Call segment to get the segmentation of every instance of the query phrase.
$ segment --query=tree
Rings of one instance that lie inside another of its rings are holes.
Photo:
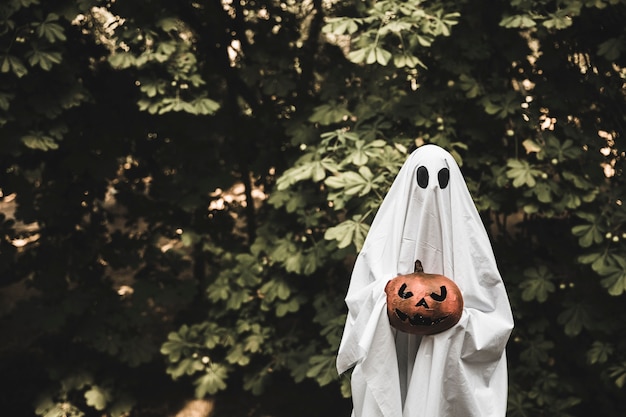
[[[151,415],[176,406],[185,396],[212,397],[229,413],[288,415],[279,407],[305,401],[311,415],[349,410],[349,378],[336,376],[334,359],[345,317],[343,301],[353,261],[380,202],[409,151],[424,143],[437,143],[455,154],[491,235],[517,321],[509,346],[510,390],[508,415],[623,415],[621,396],[626,377],[623,298],[626,290],[625,223],[622,130],[624,115],[624,2],[618,0],[473,2],[383,0],[374,2],[270,1],[244,2],[129,2],[12,0],[1,6],[0,152],[3,204],[2,229],[0,276],[5,305],[1,314],[0,371],[17,383],[3,394],[3,409],[21,413],[32,407],[38,415]],[[333,401],[316,401],[332,392]]]

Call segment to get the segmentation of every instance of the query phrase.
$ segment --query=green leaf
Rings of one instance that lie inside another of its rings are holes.
[[[367,58],[366,61],[369,64],[376,62],[381,65],[386,66],[389,62],[391,60],[392,56],[391,52],[388,51],[380,47],[376,47],[373,51],[374,52],[375,60],[371,62],[370,61],[370,57]]]
[[[35,66],[39,65],[43,70],[48,71],[53,67],[53,65],[61,63],[62,57],[59,52],[47,52],[40,50],[35,49],[26,54],[28,61],[31,66]]]
[[[474,98],[478,96],[481,92],[481,87],[479,83],[473,78],[465,74],[461,74],[459,77],[459,87],[464,91],[467,98]]]
[[[506,176],[513,180],[512,185],[517,188],[524,186],[533,187],[536,185],[536,177],[541,175],[541,171],[538,170],[531,167],[529,163],[526,160],[512,159],[507,160],[507,167]]]
[[[368,156],[363,149],[364,141],[358,141],[355,144],[356,148],[355,151],[348,155],[347,161],[359,166],[366,164],[368,160]]]
[[[282,191],[286,189],[290,186],[300,181],[311,178],[315,167],[314,167],[312,163],[306,163],[290,168],[281,175],[277,182],[277,190]]]
[[[379,35],[385,35],[389,33],[399,34],[403,31],[407,31],[412,30],[413,26],[410,22],[401,20],[392,20],[387,24],[382,26],[379,30]]]
[[[235,344],[229,351],[225,358],[227,362],[234,365],[245,366],[250,363],[250,357],[244,353],[244,347],[240,344]]]
[[[45,135],[41,132],[31,132],[30,134],[26,135],[21,138],[22,143],[29,148],[39,150],[45,151],[58,149],[59,146],[55,140],[49,136]]]
[[[258,333],[247,336],[244,343],[244,351],[254,353],[260,352],[264,342],[266,338],[263,334]]]
[[[3,73],[13,72],[19,79],[28,73],[27,69],[19,58],[11,55],[5,55],[0,66],[0,71]]]
[[[343,398],[349,398],[352,396],[351,383],[349,378],[345,377],[345,375],[341,378],[340,383],[341,383],[340,390],[341,394]]]
[[[432,21],[431,23],[432,33],[435,35],[451,36],[451,27],[457,24],[461,13],[456,12],[448,13],[442,16],[442,12],[443,11],[439,10],[431,16]]]
[[[361,48],[363,49],[358,49],[351,51],[347,54],[347,57],[351,62],[359,64],[365,62],[367,56],[369,51],[369,48]]]
[[[9,110],[11,102],[14,97],[14,94],[4,93],[5,92],[0,92],[0,110],[4,110],[5,111]]]
[[[616,256],[617,262],[606,267],[602,274],[606,276],[601,282],[602,286],[608,289],[608,293],[613,296],[619,296],[626,292],[626,258]]]
[[[620,264],[624,260],[620,254],[609,251],[605,251],[599,254],[591,263],[592,269],[600,275],[605,276],[611,273],[612,270],[610,268]],[[583,260],[588,260],[592,258],[591,254],[587,257],[583,257]]]
[[[332,382],[337,379],[336,363],[336,359],[335,355],[313,355],[309,361],[310,367],[306,374],[307,377],[315,379],[320,386],[324,386]]]
[[[583,151],[580,146],[576,146],[572,139],[568,139],[562,140],[552,134],[545,134],[546,145],[544,148],[545,154],[550,158],[555,158],[559,162],[565,161],[569,159],[576,159],[581,155]]]
[[[37,403],[35,413],[40,416],[45,417],[82,417],[86,414],[68,401],[59,402],[55,402],[49,397],[44,398],[46,399],[41,400]]]
[[[432,44],[434,40],[434,36],[424,33],[416,33],[414,36],[420,46],[425,47],[430,47]]]
[[[609,368],[609,376],[615,379],[615,383],[617,387],[622,388],[626,385],[626,362],[619,363],[621,364],[614,365]]]
[[[622,38],[611,38],[601,43],[598,47],[598,55],[603,56],[606,60],[611,62],[616,61],[620,57],[622,52],[624,48],[624,43]]]
[[[591,264],[602,258],[604,254],[600,252],[592,252],[578,257],[578,261],[583,264]]]
[[[532,16],[525,14],[520,15],[516,15],[504,17],[500,22],[499,25],[506,28],[530,28],[536,26],[536,23]]]
[[[130,415],[133,408],[136,404],[136,402],[133,398],[128,395],[122,394],[116,395],[113,403],[109,405],[108,410],[111,416],[112,417],[125,417]]]
[[[209,329],[205,332],[203,342],[203,347],[210,349],[214,348],[223,342],[221,334],[218,330],[218,326],[214,323],[210,323],[211,325]]]
[[[297,312],[300,308],[300,302],[297,298],[293,298],[288,301],[284,302],[276,302],[276,317],[283,317],[289,313],[293,313]]]
[[[552,187],[550,183],[541,182],[536,185],[533,189],[533,193],[535,193],[539,202],[546,203],[550,203],[552,200]]]
[[[605,343],[598,341],[594,341],[591,348],[587,353],[587,359],[590,364],[597,364],[606,363],[614,352],[613,346],[609,343]]]
[[[271,380],[269,377],[271,374],[272,369],[270,365],[260,371],[253,374],[249,374],[245,375],[244,380],[243,389],[249,391],[254,395],[260,396],[264,391],[267,384]]]
[[[127,52],[115,52],[108,57],[108,61],[113,68],[118,69],[125,69],[135,65],[136,59],[131,53]]]
[[[313,114],[309,118],[309,122],[319,123],[322,125],[328,125],[340,122],[349,117],[350,113],[347,108],[345,103],[332,102],[315,107]]]
[[[333,172],[339,169],[338,164],[330,158],[324,158],[321,160],[314,160],[302,163],[285,171],[277,181],[277,190],[282,191],[288,188],[292,185],[303,180],[311,179],[316,182],[321,181],[326,177],[326,170]]]
[[[567,171],[563,171],[562,174],[563,178],[571,182],[577,188],[582,190],[586,190],[590,189],[595,188],[594,184],[590,181],[581,176]]]
[[[156,26],[160,28],[165,32],[174,31],[178,31],[180,27],[181,23],[181,22],[178,18],[172,17],[167,17],[165,18],[160,19],[156,22]]]
[[[565,334],[571,337],[579,335],[584,328],[591,329],[593,328],[594,323],[590,313],[588,307],[582,304],[576,304],[570,306],[561,312],[558,317],[557,320],[559,324],[564,325],[564,330]]]
[[[197,98],[190,103],[193,108],[192,114],[207,115],[211,115],[215,113],[220,108],[220,104],[212,99],[206,98]]]
[[[173,379],[177,379],[185,375],[191,375],[195,373],[204,369],[204,364],[199,360],[194,358],[186,357],[176,364],[172,364],[167,368],[166,372],[171,375]]]
[[[214,363],[211,363],[206,369],[204,375],[194,381],[195,386],[196,384],[195,395],[198,398],[204,398],[207,394],[212,395],[222,390],[226,389],[227,385],[226,382],[228,375],[228,369],[226,366]]]
[[[418,58],[412,54],[407,52],[403,52],[402,54],[397,54],[393,56],[393,63],[395,67],[400,68],[406,67],[410,68],[414,68],[419,66],[425,69],[427,68],[425,64]]]
[[[109,391],[98,386],[92,386],[89,390],[85,392],[84,396],[87,404],[100,411],[105,409],[107,404],[111,399],[111,395]]]
[[[361,250],[366,236],[369,230],[369,225],[363,223],[357,220],[351,219],[343,222],[336,226],[327,229],[324,235],[324,239],[329,240],[337,240],[339,248],[344,248],[353,243],[358,253]]]
[[[343,17],[331,17],[326,19],[326,23],[321,30],[325,33],[330,33],[334,35],[353,34],[358,30],[358,19],[349,18]]]
[[[201,236],[199,234],[192,231],[186,231],[188,230],[184,231],[180,237],[182,245],[186,247],[190,247],[195,244],[199,242],[201,240]]]
[[[568,192],[563,195],[563,199],[561,200],[561,204],[567,208],[570,209],[575,209],[579,207],[582,203],[582,201],[580,197],[576,194],[570,193],[572,192]]]
[[[141,79],[140,84],[140,90],[144,93],[149,97],[153,98],[159,94],[165,94],[166,85],[165,81],[148,78],[144,78],[146,79]]]
[[[490,115],[495,115],[498,119],[503,119],[515,113],[520,107],[520,103],[518,95],[514,92],[509,92],[503,95],[491,95],[487,97],[483,97],[480,101],[486,113]]]
[[[556,288],[553,282],[554,276],[545,266],[542,265],[536,268],[529,268],[524,271],[524,275],[527,279],[520,284],[520,288],[522,288],[522,299],[525,301],[530,301],[535,300],[541,303],[545,302],[547,300],[549,293],[554,292]]]
[[[330,177],[326,178],[325,183],[328,187],[335,189],[342,189],[342,192],[347,196],[351,196],[355,195],[362,196],[370,192],[372,188],[372,178],[371,171],[366,167],[364,166],[359,169],[359,173],[351,171],[346,171]]]
[[[150,56],[152,58],[160,63],[164,63],[168,61],[177,50],[178,47],[176,41],[160,41],[156,49]]]
[[[299,251],[291,256],[284,260],[283,263],[284,267],[287,272],[291,272],[299,274],[302,272],[304,264],[303,253]]]
[[[170,332],[168,335],[168,340],[162,344],[160,351],[163,355],[167,355],[170,362],[177,362],[180,360],[183,350],[187,345],[187,344],[180,336],[178,332]]]
[[[289,235],[284,238],[278,240],[273,248],[270,253],[270,257],[274,260],[279,262],[283,262],[287,260],[294,255],[299,252],[298,248],[293,241],[293,236]]]
[[[207,287],[206,292],[208,297],[211,301],[216,302],[220,301],[227,300],[230,295],[230,286],[227,280],[219,279],[214,282],[214,283]]]
[[[359,139],[354,142],[354,150],[350,152],[344,161],[346,163],[351,163],[358,166],[365,165],[370,159],[372,157],[379,155],[380,149],[386,145],[386,142],[382,140],[367,141]],[[335,171],[340,167],[336,166],[333,171]],[[366,167],[369,173],[371,171]],[[370,174],[369,178],[371,178]]]
[[[287,300],[291,294],[291,290],[288,284],[281,280],[273,279],[263,285],[259,290],[262,295],[267,302],[272,302],[277,299],[283,300]]]
[[[327,262],[328,249],[324,242],[316,242],[312,248],[306,250],[303,262],[303,266],[302,273],[305,275],[311,275]]]
[[[243,304],[252,299],[249,291],[240,287],[239,289],[235,291],[231,290],[228,297],[226,301],[226,308],[230,310],[239,310]]]
[[[589,247],[595,243],[601,243],[603,240],[603,230],[601,230],[597,222],[599,219],[594,221],[594,223],[588,224],[583,224],[572,227],[572,233],[579,238],[578,241],[581,247]]]
[[[82,390],[85,386],[93,384],[94,380],[93,376],[89,373],[82,371],[76,371],[63,378],[60,382],[61,386],[63,390],[68,392],[74,390]]]
[[[519,358],[526,362],[531,366],[537,367],[542,363],[548,361],[550,356],[548,352],[554,348],[554,343],[550,341],[544,340],[542,336],[541,336],[536,339],[530,340],[526,343],[526,348],[522,351]]]
[[[549,13],[547,19],[542,22],[543,26],[549,29],[554,29],[559,30],[564,29],[571,26],[573,22],[572,18],[567,10],[559,10],[555,13]]]
[[[66,37],[64,33],[64,28],[56,22],[59,17],[55,13],[50,13],[43,22],[38,23],[34,24],[35,28],[35,32],[38,37],[47,39],[51,43],[58,41],[65,41]]]

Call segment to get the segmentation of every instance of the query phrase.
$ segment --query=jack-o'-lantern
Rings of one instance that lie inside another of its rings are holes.
[[[418,259],[415,263],[415,271],[410,274],[397,276],[389,281],[385,288],[387,299],[387,312],[391,326],[403,332],[419,335],[430,335],[439,333],[452,327],[460,320],[463,309],[463,298],[459,287],[450,279],[442,275],[424,273],[421,263]]]

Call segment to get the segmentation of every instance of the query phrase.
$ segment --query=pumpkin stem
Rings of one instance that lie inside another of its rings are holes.
[[[416,260],[415,262],[414,269],[414,273],[419,273],[423,272],[423,268],[422,264],[420,260]]]

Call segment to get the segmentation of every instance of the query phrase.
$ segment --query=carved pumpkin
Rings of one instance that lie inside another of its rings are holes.
[[[419,335],[430,335],[439,333],[452,327],[460,320],[464,305],[461,291],[453,281],[442,275],[424,273],[419,259],[415,264],[415,273],[397,276],[389,281],[385,288],[387,299],[387,311],[390,323],[393,327],[404,332]]]

